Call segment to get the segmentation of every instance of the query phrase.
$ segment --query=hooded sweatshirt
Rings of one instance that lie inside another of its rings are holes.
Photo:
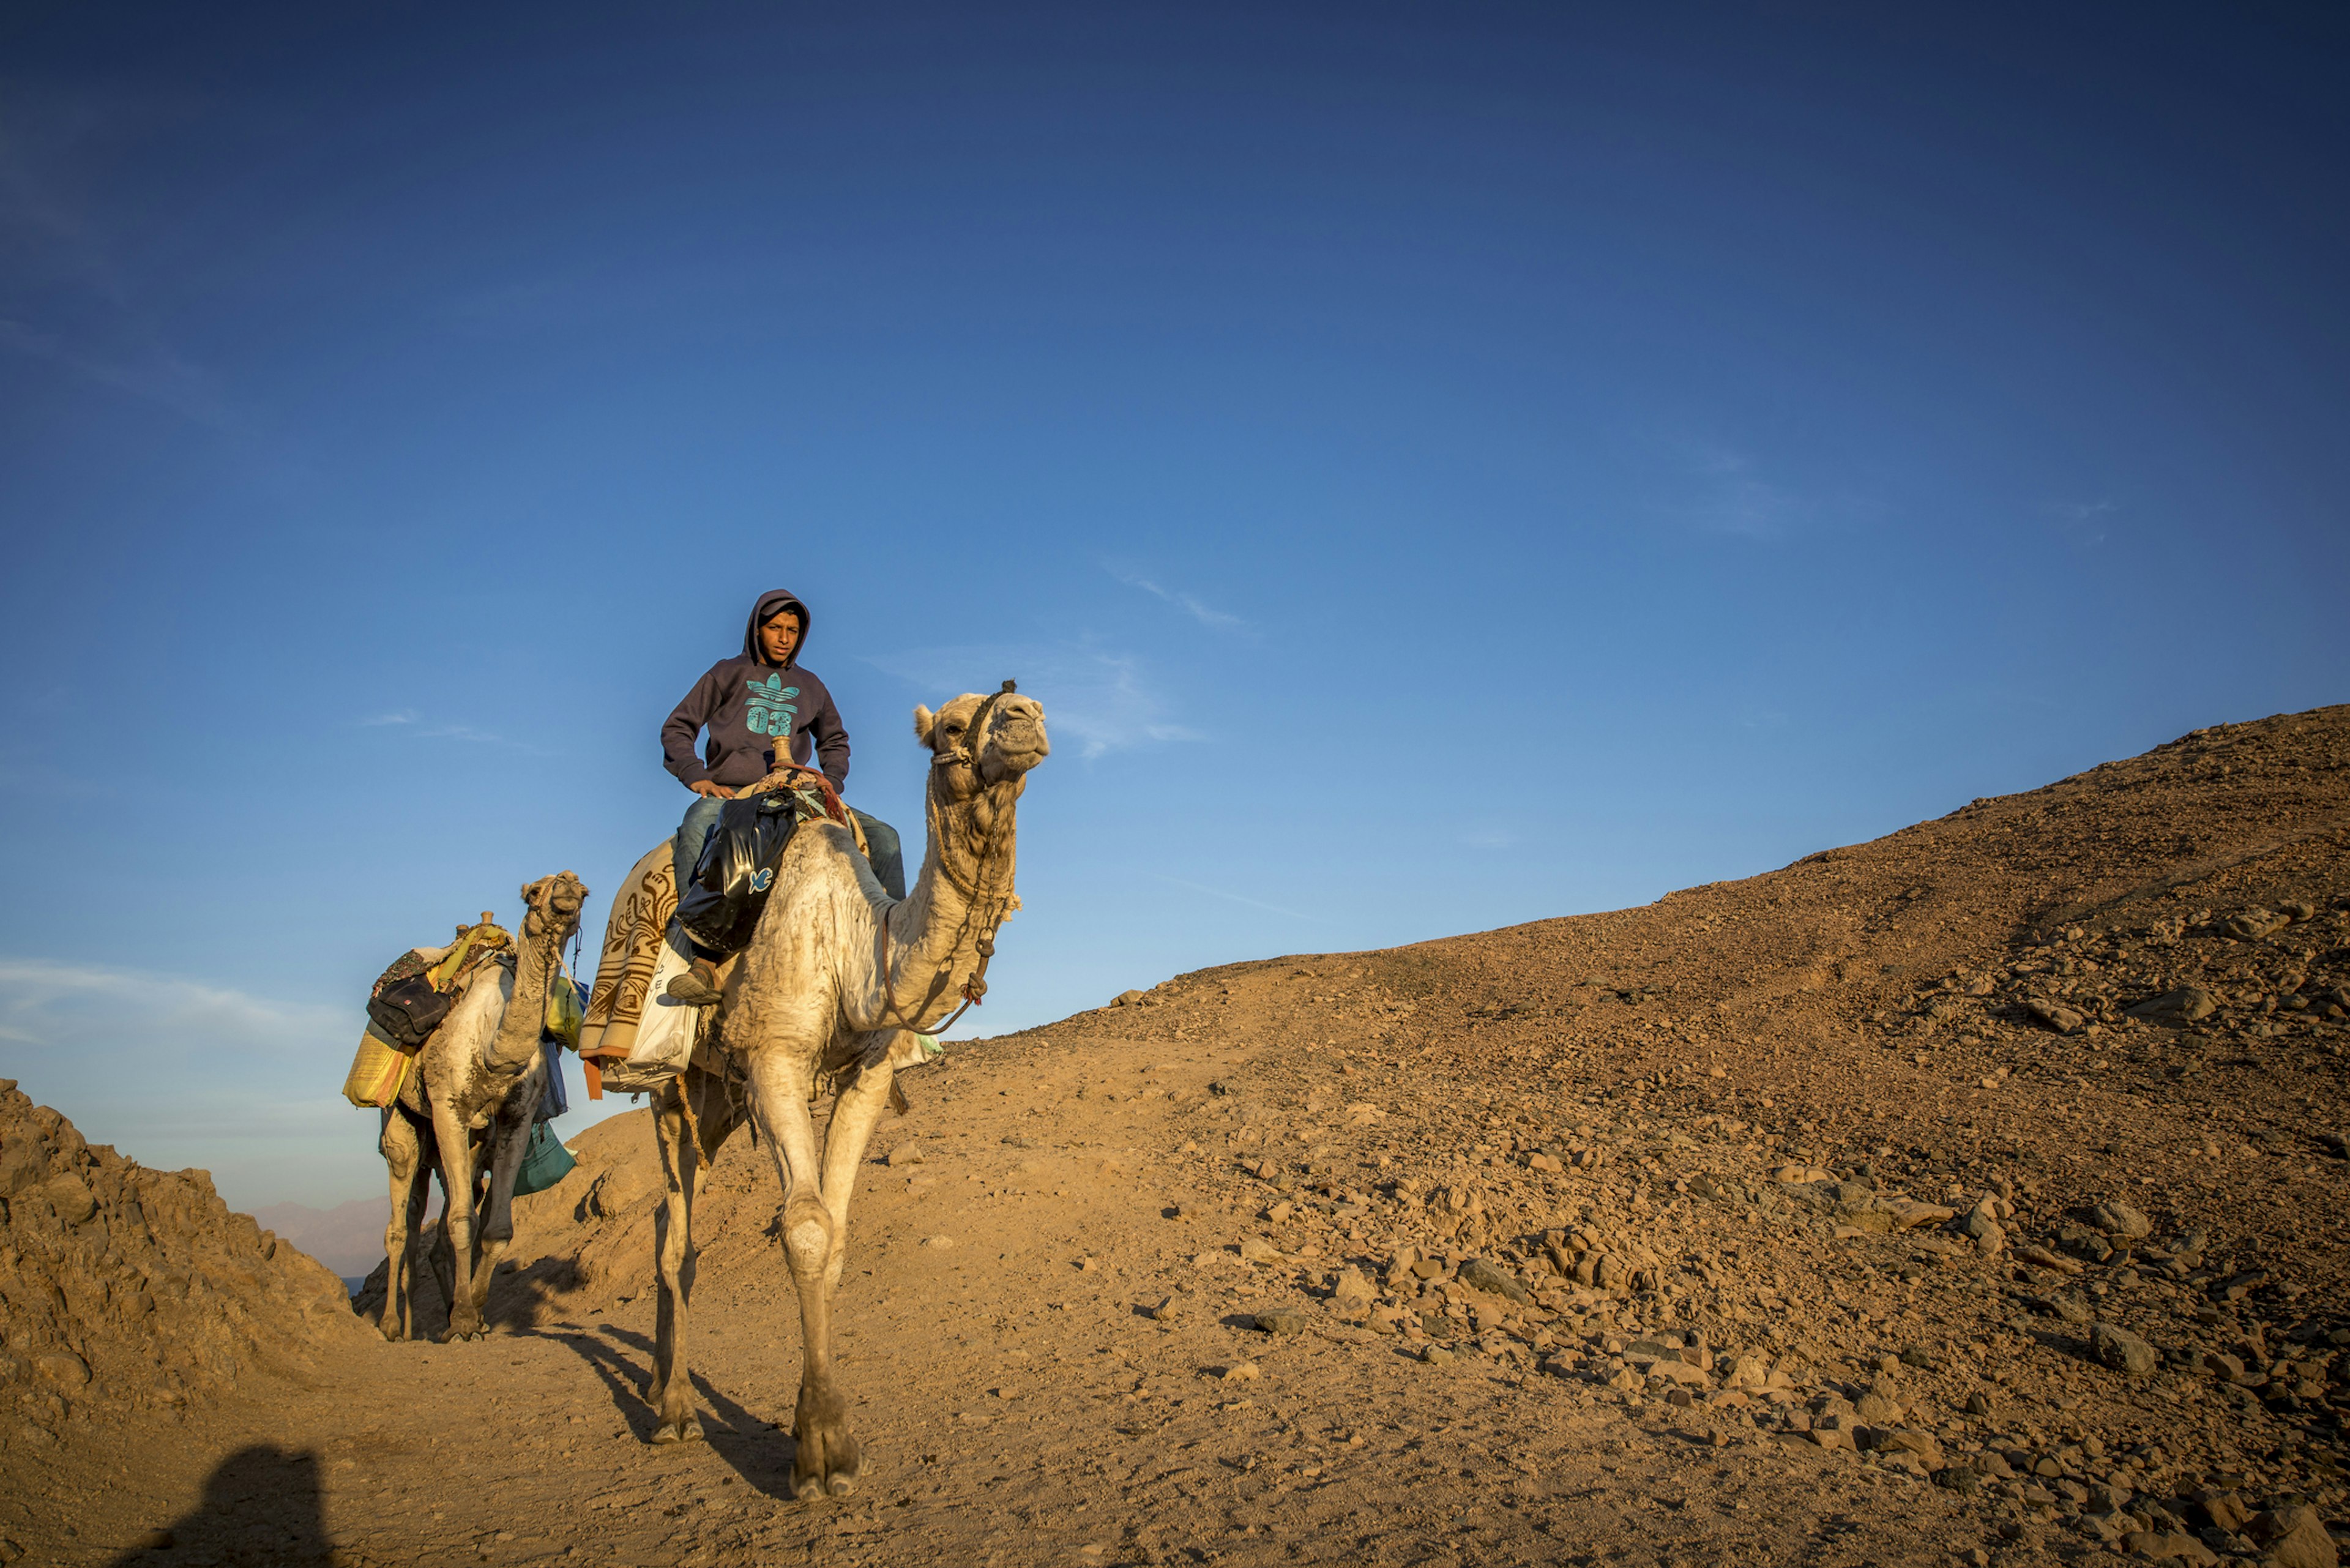
[[[668,717],[661,732],[666,768],[687,787],[704,778],[733,790],[753,783],[768,774],[770,749],[777,738],[788,738],[793,760],[806,766],[813,754],[821,758],[819,768],[837,792],[844,787],[849,766],[850,742],[825,682],[796,662],[807,643],[812,620],[802,600],[780,588],[760,595],[745,628],[743,653],[711,667]],[[785,607],[798,612],[803,633],[791,659],[778,667],[766,659],[756,634],[763,622]],[[696,734],[706,728],[709,739],[703,755],[695,755]]]

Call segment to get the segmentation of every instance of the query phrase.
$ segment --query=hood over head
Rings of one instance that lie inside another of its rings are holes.
[[[764,665],[769,663],[756,633],[765,621],[780,611],[787,608],[797,612],[802,624],[800,639],[785,668],[796,663],[797,657],[805,650],[812,629],[812,618],[804,602],[788,590],[775,589],[760,594],[747,623],[743,641],[743,653]]]

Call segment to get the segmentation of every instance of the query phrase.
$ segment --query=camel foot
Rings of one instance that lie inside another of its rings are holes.
[[[800,1501],[816,1501],[827,1496],[837,1498],[850,1495],[862,1469],[861,1449],[847,1428],[846,1399],[832,1390],[819,1394],[804,1387],[800,1397],[795,1435],[794,1490]]]
[[[656,1445],[703,1441],[704,1430],[697,1417],[690,1416],[681,1421],[663,1424],[656,1428],[650,1441]]]

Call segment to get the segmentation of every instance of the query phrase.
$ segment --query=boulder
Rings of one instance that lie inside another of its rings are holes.
[[[2153,1347],[2137,1335],[2110,1324],[2099,1323],[2093,1327],[2090,1345],[2093,1355],[2104,1366],[2129,1376],[2140,1376],[2151,1374],[2159,1365],[2160,1358]]]

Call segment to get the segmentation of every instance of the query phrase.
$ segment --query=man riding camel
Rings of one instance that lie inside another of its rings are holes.
[[[837,794],[843,790],[849,769],[850,742],[831,695],[821,679],[796,662],[809,632],[810,616],[802,600],[780,588],[759,596],[745,628],[743,652],[711,667],[671,713],[661,728],[665,767],[696,795],[686,810],[673,846],[676,884],[681,897],[727,800],[771,773],[770,757],[778,741],[787,742],[790,760],[806,768],[813,758]],[[899,835],[880,820],[849,807],[864,831],[875,876],[893,899],[905,897]],[[666,992],[672,1000],[701,1007],[719,1002],[713,955],[697,948],[689,971],[672,980]],[[709,742],[702,754],[695,753],[696,737],[706,731]]]

